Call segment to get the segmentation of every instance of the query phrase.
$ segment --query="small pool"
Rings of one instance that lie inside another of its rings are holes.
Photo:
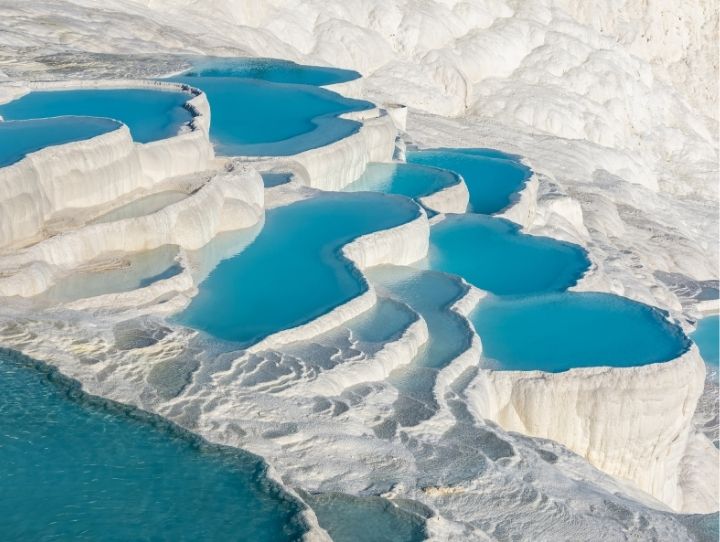
[[[371,193],[326,193],[313,198],[268,211],[264,227],[255,240],[240,253],[221,262],[199,286],[199,292],[185,311],[178,316],[179,322],[223,339],[249,345],[275,332],[308,322],[364,292],[366,287],[361,276],[350,262],[341,256],[342,245],[364,234],[404,224],[419,216],[420,210],[414,202],[402,197]]]
[[[476,213],[493,214],[502,210],[512,203],[515,194],[521,189],[532,174],[531,170],[520,162],[518,157],[490,149],[433,149],[429,150],[407,151],[406,162],[447,169],[462,176],[468,188],[470,196],[469,211]]]
[[[247,78],[220,76],[192,76],[186,75],[172,79],[201,89],[206,93],[211,107],[212,115],[210,134],[218,154],[228,156],[271,156],[290,155],[329,144],[357,132],[361,126],[359,122],[338,118],[339,114],[373,108],[372,103],[346,98],[333,92],[312,86],[276,83]]]
[[[176,260],[178,252],[178,247],[174,245],[166,245],[153,250],[124,254],[103,263],[96,263],[94,270],[76,271],[60,280],[42,295],[49,300],[55,302],[67,302],[106,294],[126,292],[145,287],[155,282],[173,277],[182,272],[182,267]]]
[[[86,395],[77,385],[46,366],[6,350],[0,350],[0,463],[0,529],[4,540],[208,540],[238,541],[247,540],[280,541],[299,540],[305,531],[299,516],[303,506],[266,478],[264,464],[256,457],[237,449],[213,446],[168,422],[133,408]]]
[[[697,345],[704,360],[707,364],[717,368],[720,362],[720,316],[714,315],[703,318],[698,322],[696,330],[692,333],[690,337]]]
[[[437,409],[434,393],[434,387],[437,371],[443,368],[470,346],[473,334],[463,317],[451,311],[451,306],[464,295],[466,290],[456,278],[440,272],[419,270],[411,267],[397,266],[379,266],[368,270],[369,280],[381,291],[387,291],[421,315],[428,325],[429,339],[410,365],[398,369],[391,374],[389,380],[402,393],[394,406],[398,423],[403,426],[414,426],[433,415]]]
[[[432,167],[411,164],[395,163],[371,163],[360,178],[345,188],[346,191],[354,192],[363,191],[373,191],[406,196],[412,198],[419,198],[432,194],[450,186],[457,184],[461,181],[456,175],[449,171]]]
[[[360,74],[355,71],[328,67],[303,65],[284,60],[260,58],[226,58],[214,57],[210,58],[190,59],[194,67],[184,75],[189,76],[212,77],[234,77],[256,79],[272,82],[320,86],[346,82],[359,78]]]
[[[105,223],[144,216],[154,213],[172,204],[187,198],[188,194],[181,191],[169,190],[148,195],[137,199],[105,214],[92,221],[93,224]]]
[[[145,143],[166,138],[176,135],[182,125],[188,123],[192,118],[191,113],[183,106],[191,97],[187,92],[155,89],[93,89],[34,91],[8,103],[0,105],[0,115],[7,120],[20,120],[71,115],[76,116],[105,117],[118,120],[127,125],[135,142]]]
[[[585,252],[581,247],[549,238],[523,234],[518,226],[510,221],[476,214],[450,215],[444,220],[432,226],[428,262],[429,268],[459,275],[478,288],[500,295],[525,295],[544,292],[561,291],[575,284],[588,268],[590,263]]]
[[[674,359],[686,351],[690,343],[678,326],[670,323],[660,311],[649,306],[610,294],[566,292],[540,296],[514,299],[490,298],[482,301],[470,317],[483,343],[484,356],[490,360],[493,367],[502,370],[540,370],[548,372],[561,372],[576,367],[608,366],[617,367],[639,366]]]
[[[64,116],[60,117],[26,120],[0,122],[0,167],[4,167],[19,161],[28,154],[50,146],[88,139],[118,129],[121,125],[113,120],[104,118]]]

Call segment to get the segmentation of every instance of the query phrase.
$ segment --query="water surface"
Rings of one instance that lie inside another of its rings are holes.
[[[674,359],[688,349],[690,343],[678,326],[671,324],[659,310],[612,294],[565,292],[525,298],[491,298],[483,300],[470,318],[482,340],[484,357],[494,360],[494,367],[503,370],[540,370],[548,372],[560,372],[576,367],[608,366],[619,367],[639,366]]]
[[[706,363],[711,366],[718,367],[720,360],[720,316],[716,315],[712,315],[703,318],[698,322],[696,330],[690,336],[693,341],[698,345],[701,355]]]
[[[0,530],[3,540],[85,540],[89,541],[168,540],[276,541],[297,540],[305,530],[299,520],[300,504],[287,496],[265,477],[265,466],[258,458],[240,450],[210,445],[160,418],[126,406],[91,397],[81,392],[76,384],[43,365],[5,350],[0,350],[0,460]]]
[[[182,106],[193,97],[187,93],[176,90],[144,89],[92,89],[53,90],[49,91],[34,91],[6,104],[0,105],[0,114],[7,120],[21,120],[37,118],[64,116],[79,116],[104,117],[118,120],[127,125],[135,142],[145,143],[166,138],[176,135],[182,126],[192,119],[191,113]]]
[[[168,190],[147,195],[130,202],[106,213],[91,222],[94,224],[104,223],[150,215],[172,204],[187,198],[188,194],[182,191]]]
[[[0,167],[7,166],[19,161],[28,154],[50,146],[58,145],[88,139],[117,129],[121,126],[118,122],[105,118],[64,116],[60,117],[0,122]]]

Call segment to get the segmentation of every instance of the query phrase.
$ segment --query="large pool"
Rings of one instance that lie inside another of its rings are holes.
[[[28,154],[50,146],[88,139],[118,129],[121,125],[113,120],[104,118],[64,116],[60,117],[28,120],[0,122],[0,167],[7,166],[19,161]]]
[[[211,77],[233,77],[257,79],[271,82],[321,86],[346,82],[359,78],[360,74],[355,71],[328,67],[303,65],[284,60],[260,58],[232,58],[206,57],[190,59],[194,67],[184,75]]]
[[[493,214],[502,210],[512,203],[514,195],[521,189],[532,174],[531,170],[520,162],[519,157],[490,149],[430,149],[432,150],[407,151],[407,162],[446,169],[462,176],[468,188],[470,196],[469,210],[474,213]]]
[[[210,134],[218,154],[229,156],[258,156],[291,155],[313,148],[323,146],[357,132],[361,126],[359,122],[338,118],[339,114],[371,108],[372,103],[346,98],[336,93],[314,86],[277,83],[248,78],[223,76],[221,71],[217,76],[199,76],[185,75],[172,79],[201,89],[206,93],[211,107],[212,117]]]
[[[191,113],[183,106],[191,97],[188,93],[179,91],[154,89],[93,89],[34,91],[6,104],[0,105],[0,115],[7,120],[20,120],[71,115],[76,116],[105,117],[121,121],[128,126],[134,141],[144,143],[167,138],[177,134],[181,126],[191,120]]]
[[[483,345],[484,356],[490,360],[491,367],[502,370],[540,370],[548,372],[560,372],[576,367],[606,366],[621,367],[638,366],[675,359],[689,347],[689,341],[678,327],[670,323],[659,310],[612,294],[565,292],[532,297],[507,299],[491,298],[483,300],[471,317]]]
[[[346,187],[346,191],[354,192],[363,191],[373,191],[401,195],[416,199],[429,195],[459,183],[460,179],[454,174],[446,170],[420,165],[400,163],[370,163],[361,177]]]
[[[223,339],[244,344],[251,344],[275,332],[305,323],[325,313],[365,291],[366,285],[353,265],[341,255],[341,247],[351,240],[364,234],[400,225],[419,216],[419,208],[412,201],[402,197],[371,193],[330,193],[268,211],[265,226],[254,241],[242,252],[221,262],[199,286],[199,292],[187,309],[178,316],[179,322]]]
[[[431,228],[430,247],[428,258],[429,266],[433,269],[459,275],[478,288],[500,295],[527,295],[533,293],[560,291],[574,285],[587,269],[590,263],[584,250],[579,246],[545,237],[540,237],[523,234],[517,225],[506,220],[475,214],[451,215]]]
[[[266,478],[264,465],[258,458],[240,450],[213,446],[161,419],[129,407],[91,397],[80,391],[77,385],[45,366],[6,350],[0,350],[0,492],[0,530],[3,540],[205,540],[242,541],[247,540],[282,541],[300,539],[305,529],[298,518],[302,507]]]

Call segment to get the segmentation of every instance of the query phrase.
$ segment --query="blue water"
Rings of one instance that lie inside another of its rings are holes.
[[[212,117],[210,134],[218,154],[229,156],[248,155],[289,155],[325,145],[348,136],[358,131],[361,126],[359,122],[338,118],[343,113],[371,108],[371,103],[343,97],[336,93],[312,86],[275,83],[239,77],[220,77],[180,76],[172,79],[201,89],[206,93],[211,107]]]
[[[715,315],[703,318],[698,322],[696,330],[690,336],[692,340],[696,343],[705,362],[709,365],[716,367],[720,364],[720,316]]]
[[[429,340],[413,360],[411,365],[398,369],[391,374],[389,380],[402,393],[394,407],[398,423],[403,426],[414,426],[433,415],[437,409],[433,388],[438,371],[447,365],[471,345],[472,332],[465,319],[450,310],[451,306],[467,292],[456,278],[437,272],[419,270],[411,267],[391,266],[380,266],[368,270],[368,278],[381,292],[388,291],[395,297],[408,305],[425,319],[429,332]]]
[[[400,225],[418,216],[420,210],[413,202],[402,197],[371,193],[330,193],[268,211],[265,226],[254,241],[240,253],[221,262],[200,286],[198,295],[178,318],[180,323],[202,330],[222,339],[247,344],[255,342],[274,332],[307,322],[365,291],[364,281],[351,263],[343,258],[340,252],[342,246],[353,239],[367,233]]]
[[[533,293],[560,291],[574,285],[587,269],[590,263],[584,250],[579,246],[545,237],[530,236],[522,233],[517,225],[506,220],[474,214],[451,215],[431,228],[430,245],[428,264],[433,269],[459,275],[478,288],[500,295],[527,295]]]
[[[500,370],[540,370],[548,372],[561,372],[574,367],[607,366],[622,367],[637,366],[670,360],[677,357],[689,347],[689,341],[678,327],[668,322],[657,309],[611,294],[566,292],[540,296],[514,299],[492,298],[483,300],[470,317],[482,341],[485,357],[495,360]]]
[[[359,78],[360,74],[356,71],[328,67],[301,65],[290,61],[275,59],[251,58],[215,58],[192,59],[193,68],[182,75],[189,76],[214,77],[235,77],[257,79],[272,82],[321,86],[346,82]]]
[[[192,119],[190,112],[183,107],[190,97],[188,93],[177,91],[166,91],[151,89],[78,89],[72,90],[34,91],[14,101],[0,105],[0,114],[7,120],[19,120],[67,115],[99,117],[106,117],[118,120],[127,125],[134,141],[144,143],[170,137],[176,135],[181,126]]]
[[[109,119],[65,116],[61,117],[29,120],[0,122],[0,167],[8,166],[20,160],[28,154],[50,146],[88,139],[117,129],[120,125],[115,121]]]
[[[374,191],[402,195],[415,199],[432,194],[460,182],[459,178],[454,174],[446,170],[419,165],[398,163],[371,163],[360,178],[345,188],[346,191],[354,192],[361,191]]]
[[[517,157],[489,149],[431,149],[433,150],[409,151],[406,158],[407,162],[447,169],[462,176],[466,183],[470,196],[469,211],[476,213],[489,214],[497,213],[512,203],[515,193],[519,191],[532,174],[531,170],[519,162]]]
[[[272,541],[297,540],[305,529],[299,521],[300,504],[286,495],[265,477],[265,467],[259,459],[240,450],[213,446],[159,418],[129,407],[87,396],[72,382],[45,366],[5,350],[0,350],[0,531],[2,540],[115,541],[143,540],[194,541],[198,540],[237,541],[253,540]]]

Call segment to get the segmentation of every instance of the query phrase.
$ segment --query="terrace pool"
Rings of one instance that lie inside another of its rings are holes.
[[[690,336],[692,340],[696,343],[704,360],[707,364],[717,368],[720,362],[720,316],[716,315],[712,315],[703,318],[699,321],[696,329]]]

